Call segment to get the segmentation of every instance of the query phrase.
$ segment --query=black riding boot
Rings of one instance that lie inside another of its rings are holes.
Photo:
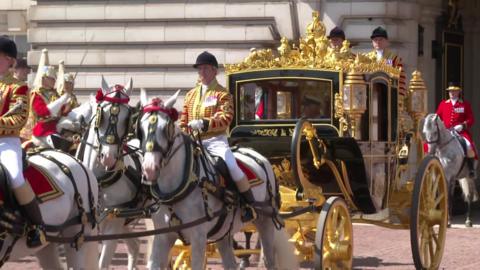
[[[253,221],[257,218],[257,214],[253,206],[254,202],[255,204],[255,199],[251,190],[252,189],[248,189],[247,191],[241,193],[243,200],[244,198],[245,203],[242,207],[242,214],[241,219],[244,223]]]
[[[36,198],[29,203],[22,205],[22,207],[30,221],[31,225],[28,229],[27,236],[27,240],[26,240],[28,248],[33,248],[38,247],[45,243],[45,237],[43,229],[44,225],[41,213],[39,207],[37,199]]]
[[[469,170],[469,177],[471,178],[475,178],[475,170],[474,165],[475,159],[473,158],[466,158],[467,165]]]
[[[31,248],[37,247],[41,245],[45,242],[45,236],[43,232],[44,223],[42,217],[36,197],[29,183],[25,182],[24,184],[17,188],[13,188],[13,192],[17,200],[20,205],[22,214],[26,216],[29,221],[31,226],[28,228],[27,237],[27,246]]]

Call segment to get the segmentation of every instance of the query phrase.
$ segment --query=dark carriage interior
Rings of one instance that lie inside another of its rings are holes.
[[[239,86],[239,97],[241,105],[239,109],[239,121],[256,121],[260,122],[272,120],[294,120],[306,116],[314,120],[320,120],[330,122],[332,113],[332,84],[330,81],[297,79],[266,79],[240,83]],[[306,108],[311,103],[318,111],[315,115],[307,114]]]

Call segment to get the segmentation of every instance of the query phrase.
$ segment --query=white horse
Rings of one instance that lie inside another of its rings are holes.
[[[75,109],[57,125],[57,129],[66,128],[72,130],[79,130],[79,123],[87,123],[88,127],[87,133],[78,147],[77,156],[86,166],[92,170],[98,179],[100,187],[100,202],[101,209],[108,208],[121,207],[133,201],[137,194],[137,190],[140,182],[140,172],[141,156],[134,153],[125,155],[124,148],[130,123],[130,118],[133,110],[128,104],[130,94],[132,90],[132,83],[131,79],[126,88],[119,85],[109,86],[102,76],[102,89],[97,94],[96,98],[91,97],[89,102],[83,104]],[[102,234],[116,234],[130,232],[129,227],[125,225],[126,218],[106,219],[101,222],[100,226]],[[118,240],[103,241],[99,265],[101,269],[108,268],[113,257]],[[128,269],[134,269],[139,252],[139,239],[125,239],[128,249]],[[125,174],[126,170],[138,171],[138,179],[132,179],[132,174]],[[134,158],[138,159],[136,165]]]
[[[448,130],[437,114],[430,114],[425,117],[422,129],[423,136],[429,146],[429,154],[432,154],[438,157],[442,165],[443,166],[449,189],[449,222],[452,211],[452,201],[455,184],[455,180],[458,180],[463,193],[464,199],[468,206],[465,224],[468,228],[472,226],[471,213],[471,203],[478,200],[478,193],[475,186],[475,179],[469,177],[469,170],[465,160],[465,153],[459,140],[457,135],[454,134],[455,131]],[[477,166],[477,161],[475,161],[475,170]]]
[[[71,220],[78,218],[82,208],[88,215],[93,214],[92,210],[97,207],[98,188],[96,179],[94,174],[77,160],[69,155],[59,151],[53,150],[45,150],[38,154],[33,155],[28,158],[28,162],[38,168],[51,179],[53,180],[55,184],[64,194],[54,199],[49,200],[40,204],[40,208],[45,225],[57,226],[62,225]],[[0,239],[0,267],[12,247],[9,259],[14,260],[34,253],[38,256],[41,267],[45,269],[62,269],[58,259],[58,255],[54,243],[48,243],[40,247],[33,249],[26,247],[25,237],[17,239],[7,232],[4,238]],[[65,245],[66,253],[67,265],[69,269],[97,269],[98,265],[95,262],[98,255],[98,243],[94,242],[87,242],[79,247],[78,251],[67,244]],[[81,231],[82,225],[78,223],[60,228],[55,232],[48,232],[48,235],[68,237],[73,237]],[[90,221],[83,225],[84,235],[91,235],[96,234],[96,227],[92,228],[96,221],[94,216],[91,215]],[[80,207],[75,199],[75,185],[82,200]],[[3,235],[5,230],[0,233]]]
[[[154,185],[151,189],[156,189],[161,200],[174,200],[161,205],[159,211],[153,218],[156,228],[164,228],[179,222],[188,223],[206,217],[207,213],[217,213],[226,207],[224,202],[208,192],[204,195],[198,181],[207,176],[199,158],[194,155],[193,141],[174,124],[177,116],[176,110],[172,108],[179,92],[163,103],[157,99],[148,104],[146,92],[141,90],[141,103],[144,111],[138,127],[144,151],[143,173],[146,181],[150,181]],[[225,269],[233,269],[237,268],[230,235],[240,230],[244,225],[241,221],[238,207],[235,203],[232,211],[227,212],[223,218],[216,216],[193,227],[166,234],[156,235],[153,244],[151,256],[148,265],[152,269],[168,269],[170,260],[169,253],[178,237],[191,244],[191,261],[192,269],[204,269],[206,260],[205,255],[206,246],[208,241],[215,241]],[[241,149],[235,152],[235,156],[250,168],[263,183],[251,188],[257,201],[265,203],[260,206],[262,214],[254,221],[262,242],[266,267],[270,269],[294,269],[298,267],[293,251],[293,247],[288,243],[286,234],[283,229],[277,230],[272,218],[268,213],[278,209],[275,203],[270,203],[270,199],[275,200],[273,196],[278,196],[275,183],[275,178],[271,165],[267,159],[251,149]],[[274,258],[281,260],[280,264],[275,265]],[[267,185],[271,187],[271,194],[267,190]],[[208,171],[212,172],[213,168],[209,166]],[[257,163],[254,159],[259,160],[261,164]]]

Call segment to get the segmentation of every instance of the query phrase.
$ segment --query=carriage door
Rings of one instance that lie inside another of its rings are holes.
[[[369,109],[368,113],[369,117],[369,137],[370,153],[365,156],[365,162],[367,169],[367,177],[370,181],[369,186],[371,196],[377,209],[383,209],[385,206],[388,187],[391,155],[392,127],[391,101],[392,97],[391,92],[391,86],[387,78],[381,77],[375,77],[370,81],[369,94]]]

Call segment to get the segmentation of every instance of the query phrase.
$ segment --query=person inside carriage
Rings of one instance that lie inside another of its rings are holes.
[[[307,118],[310,119],[318,119],[326,117],[322,112],[322,101],[318,98],[314,96],[309,95],[305,95],[302,102],[303,108],[303,114],[302,116]]]
[[[71,109],[72,92],[73,88],[64,87],[64,94],[60,96],[55,88],[56,75],[54,67],[45,65],[46,66],[39,65],[39,69],[37,73],[39,77],[40,85],[35,88],[31,94],[31,103],[30,103],[33,121],[32,137],[31,139],[34,145],[41,148],[51,148],[68,150],[67,142],[57,132],[57,123],[60,117],[67,114]]]
[[[474,162],[476,158],[476,153],[471,134],[469,130],[472,126],[474,122],[474,118],[470,103],[461,98],[461,89],[458,84],[451,82],[446,90],[449,95],[449,99],[441,101],[437,109],[436,113],[444,123],[446,128],[455,130],[462,138],[463,136],[466,146],[466,162],[469,169],[469,177],[474,178],[475,176]]]
[[[27,247],[37,247],[41,245],[44,240],[43,229],[43,221],[36,196],[33,191],[29,183],[25,179],[22,172],[23,164],[22,151],[20,137],[20,131],[27,121],[28,115],[28,86],[23,82],[13,77],[9,70],[14,65],[17,54],[16,43],[5,36],[0,36],[0,89],[1,93],[0,108],[0,162],[9,180],[8,182],[18,203],[21,207],[20,211],[28,217],[31,225],[27,233]]]
[[[232,97],[228,91],[217,82],[216,78],[218,66],[217,58],[209,52],[205,51],[198,56],[193,67],[197,69],[199,76],[199,84],[188,92],[185,97],[183,111],[180,118],[180,126],[185,133],[190,130],[194,130],[200,133],[203,145],[209,153],[222,159],[226,163],[232,179],[246,204],[243,208],[245,209],[242,214],[242,221],[246,222],[256,220],[256,212],[252,206],[255,201],[248,179],[237,163],[235,158],[229,146],[227,138],[227,131],[234,116],[233,101]]]

